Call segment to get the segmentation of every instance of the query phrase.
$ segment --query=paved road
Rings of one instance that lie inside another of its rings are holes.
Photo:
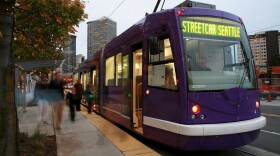
[[[257,140],[250,144],[252,146],[268,151],[275,153],[280,155],[280,147],[279,149],[280,141],[280,99],[278,96],[277,100],[272,100],[272,102],[267,102],[266,100],[262,100],[261,103],[262,115],[266,117],[267,121],[267,122],[266,126],[262,129],[260,134]]]

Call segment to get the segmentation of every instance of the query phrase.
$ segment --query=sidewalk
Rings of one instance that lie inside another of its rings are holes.
[[[267,99],[261,99],[260,101],[261,105],[273,106],[277,106],[280,107],[280,97],[279,96],[275,99],[271,100],[271,102],[268,102]]]
[[[37,120],[38,110],[37,106],[29,106],[23,114],[19,118],[19,128],[21,132],[27,132],[30,136],[34,133],[37,127],[39,128],[40,132],[46,133],[48,135],[56,135],[57,148],[57,152],[58,156],[81,156],[79,155],[88,156],[92,155],[97,156],[120,156],[124,155],[128,156],[139,155],[160,155],[151,149],[134,138],[125,132],[95,113],[91,114],[87,114],[86,110],[83,106],[81,111],[76,113],[76,118],[75,122],[71,122],[69,118],[69,109],[66,105],[63,113],[62,130],[56,130],[54,126],[54,121],[53,116],[52,109],[49,110],[48,124],[39,124]]]

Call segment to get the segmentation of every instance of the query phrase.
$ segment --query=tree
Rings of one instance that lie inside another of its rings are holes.
[[[20,60],[37,59],[54,59],[62,57],[61,49],[69,33],[74,33],[75,31],[74,26],[78,26],[79,22],[83,21],[87,16],[84,12],[84,2],[79,0],[18,0],[15,6],[15,0],[0,0],[0,74],[0,144],[0,155],[10,155],[12,156],[19,155],[18,136],[18,126],[17,115],[14,96],[15,81],[14,70],[14,59]]]
[[[17,114],[14,99],[14,73],[13,66],[12,51],[14,19],[13,8],[15,1],[11,0],[0,0],[0,59],[0,100],[0,155],[18,155],[17,137],[18,127],[17,118]]]
[[[84,2],[79,0],[18,0],[15,9],[15,27],[14,38],[15,36],[14,45],[14,56],[16,60],[45,59],[57,59],[63,57],[62,48],[70,33],[75,33],[75,27],[88,16],[84,12]]]

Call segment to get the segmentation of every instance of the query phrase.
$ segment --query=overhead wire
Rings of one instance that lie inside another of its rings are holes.
[[[108,18],[112,16],[110,15],[114,15],[113,14],[126,0],[123,0],[113,11],[109,14]]]
[[[264,28],[253,31],[249,32],[250,33],[256,32],[268,29],[276,27],[280,27],[280,24],[279,24],[277,25],[276,25]]]

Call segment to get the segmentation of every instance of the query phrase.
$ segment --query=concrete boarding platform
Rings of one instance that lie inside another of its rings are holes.
[[[53,111],[50,106],[48,117],[48,124],[43,124],[38,122],[38,106],[33,106],[31,107],[26,107],[26,111],[19,116],[19,126],[20,132],[25,132],[30,135],[34,134],[35,130],[38,129],[43,133],[45,133],[48,135],[56,135],[57,148],[57,152],[58,156],[88,156],[92,155],[99,156],[120,156],[124,155],[129,156],[138,155],[136,156],[148,155],[155,156],[160,155],[154,151],[131,136],[116,126],[97,114],[94,113],[90,114],[87,113],[85,108],[83,106],[81,111],[76,113],[76,117],[74,122],[71,121],[69,117],[69,109],[66,105],[64,108],[62,125],[62,129],[60,130],[55,129],[54,124],[55,123],[53,115]]]

